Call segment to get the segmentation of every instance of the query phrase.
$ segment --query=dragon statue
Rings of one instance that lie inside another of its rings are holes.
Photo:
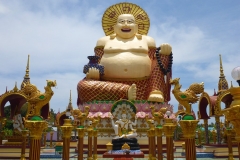
[[[155,123],[154,118],[149,118],[149,115],[146,115],[145,119],[149,127],[149,130],[154,130],[155,126]]]
[[[81,110],[77,109],[75,109],[71,111],[73,116],[76,118],[76,122],[79,122],[79,125],[82,126],[84,125],[84,121],[87,119],[89,112],[90,107],[89,106],[85,106],[84,111],[85,112],[81,112]]]
[[[191,84],[189,88],[185,91],[181,91],[181,85],[179,83],[180,78],[176,78],[172,80],[170,80],[170,84],[175,85],[172,91],[172,92],[176,99],[179,103],[180,104],[186,109],[185,112],[187,114],[191,114],[191,104],[192,104],[196,103],[199,100],[199,96],[196,96],[204,91],[204,83],[195,83]]]
[[[159,126],[161,124],[161,120],[164,119],[164,116],[167,110],[167,108],[162,108],[158,111],[156,111],[154,106],[150,106],[152,117],[153,115],[155,122],[156,120]]]
[[[23,90],[26,95],[28,95],[27,99],[28,105],[28,109],[26,117],[26,120],[28,117],[37,116],[41,116],[41,108],[49,102],[54,93],[51,88],[51,87],[55,87],[57,84],[55,79],[55,81],[49,80],[47,80],[47,86],[44,87],[45,91],[45,93],[41,93],[38,89],[37,91],[37,87],[32,84],[26,84],[26,86],[24,86]]]

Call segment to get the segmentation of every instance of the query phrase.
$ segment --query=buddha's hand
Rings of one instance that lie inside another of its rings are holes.
[[[160,49],[160,54],[166,55],[170,55],[171,51],[172,53],[172,49],[171,45],[168,44],[168,43],[164,43],[160,45],[161,51]]]
[[[136,129],[132,129],[132,130],[135,134],[136,130]]]
[[[129,87],[128,92],[128,100],[135,100],[136,99],[136,95],[137,89],[136,84],[133,84]]]
[[[100,78],[100,74],[98,69],[96,68],[89,68],[89,70],[86,75],[86,78],[89,79],[99,80]]]
[[[149,96],[148,101],[159,102],[163,102],[164,100],[162,92],[158,90],[155,90],[151,92]]]

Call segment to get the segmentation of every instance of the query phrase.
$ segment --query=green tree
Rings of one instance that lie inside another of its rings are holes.
[[[11,105],[7,105],[9,106],[5,106],[4,109],[4,114],[7,119],[9,119],[11,115]]]
[[[4,114],[6,119],[7,117],[7,120],[5,126],[3,128],[4,133],[5,131],[5,135],[12,135],[13,129],[13,123],[11,118],[10,120],[11,112],[11,105],[6,106],[4,108]]]
[[[50,111],[50,118],[49,122],[53,123],[54,125],[56,114],[55,112],[52,108]]]

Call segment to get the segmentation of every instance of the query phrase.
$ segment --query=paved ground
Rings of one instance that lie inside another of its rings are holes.
[[[228,154],[228,149],[229,148],[225,147],[218,148],[210,146],[205,146],[202,148],[198,148],[196,149],[197,153],[209,154],[213,154],[215,151],[215,154],[221,156],[226,156],[223,158],[197,158],[197,160],[212,160],[216,159],[220,160],[224,160],[228,159],[226,157]],[[0,160],[19,159],[19,158],[21,154],[21,149],[19,148],[0,148]],[[176,151],[174,154],[174,160],[185,160],[185,158],[183,154],[185,150],[182,147],[182,142],[175,142]],[[41,149],[41,155],[55,155],[55,149],[47,148],[43,149]],[[75,153],[75,149],[71,147],[70,152],[70,160],[77,160],[77,153]],[[102,155],[98,155],[98,159],[101,160],[108,159],[106,160],[111,160],[114,158],[102,158]],[[59,160],[62,158],[42,158],[41,160],[50,160],[56,159],[54,160]],[[145,158],[134,158],[137,160],[146,160],[148,159],[148,155],[146,154],[145,153]],[[235,147],[233,148],[234,154],[234,155],[238,155],[237,148]],[[30,156],[29,155],[29,149],[26,149],[26,157]],[[88,155],[84,154],[84,158],[87,158],[87,156]],[[166,154],[163,154],[164,157],[166,157]],[[166,158],[163,159],[166,160]]]

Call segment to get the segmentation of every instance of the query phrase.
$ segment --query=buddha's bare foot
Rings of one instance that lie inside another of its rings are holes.
[[[162,92],[158,90],[155,90],[151,92],[150,95],[148,99],[148,101],[159,102],[163,102],[164,100]]]
[[[136,98],[136,90],[137,92],[136,84],[132,84],[128,90],[128,100],[135,100]]]
[[[100,78],[100,74],[98,69],[94,68],[89,68],[89,70],[87,74],[86,73],[86,78],[89,79],[99,80]]]

